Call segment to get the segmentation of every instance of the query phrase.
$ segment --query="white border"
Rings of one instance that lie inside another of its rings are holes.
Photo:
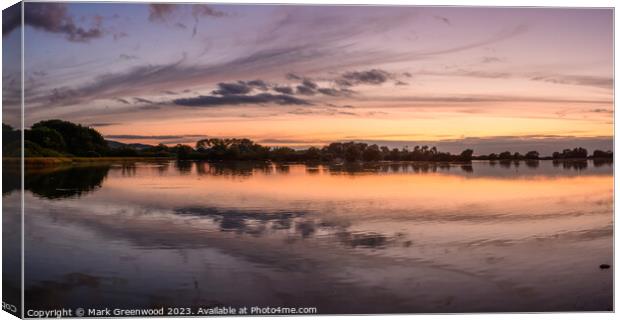
[[[244,0],[192,1],[170,0],[134,1],[112,0],[105,1],[89,0],[73,1],[61,0],[56,2],[165,2],[196,2],[238,4],[318,4],[369,5],[454,6],[483,6],[506,7],[601,7],[616,8],[614,1],[604,0],[521,0],[443,0],[439,1],[427,0],[314,0],[282,0],[278,1],[254,0]],[[608,319],[617,317],[615,313],[528,313],[524,314],[490,313],[455,314],[441,314],[371,315],[373,319],[403,319],[407,318],[424,319],[524,319]],[[323,319],[342,319],[359,318],[368,316],[319,316]],[[615,23],[615,12],[614,14],[614,62],[617,53],[616,46],[616,38],[618,27]],[[618,247],[618,238],[614,236],[614,265],[619,265],[615,249]],[[615,289],[615,278],[617,268],[614,267],[614,305],[618,307],[618,296]],[[22,251],[23,249],[24,219],[23,210],[24,206],[23,191],[22,194]],[[3,10],[18,1],[13,0],[3,1],[1,6]],[[24,78],[22,73],[22,129],[24,125],[23,94]],[[5,312],[0,312],[0,319],[16,319]],[[308,319],[308,316],[287,316],[286,319]],[[614,138],[614,150],[619,150],[620,143]],[[280,317],[251,317],[259,319],[283,319]],[[22,57],[24,48],[24,40],[22,31]],[[615,173],[618,163],[614,160],[614,171]],[[614,125],[618,117],[614,112]],[[614,80],[617,67],[614,63]],[[614,81],[614,98],[617,84]],[[187,318],[171,318],[165,319],[189,319]],[[225,319],[233,319],[233,317],[221,317]],[[22,58],[22,70],[24,66],[24,59]],[[616,210],[614,205],[614,223]],[[22,271],[22,289],[24,279]],[[614,190],[616,178],[614,173]],[[22,270],[24,262],[22,253]],[[22,291],[22,307],[23,305],[23,289]],[[136,319],[149,319],[147,318],[132,318]],[[46,0],[33,0],[37,1],[48,1]]]

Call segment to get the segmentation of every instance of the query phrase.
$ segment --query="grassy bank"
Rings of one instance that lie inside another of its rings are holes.
[[[28,166],[42,166],[55,165],[78,164],[99,163],[122,162],[145,161],[168,160],[172,160],[176,158],[152,157],[26,157],[24,160],[24,164]],[[2,159],[4,164],[13,164],[17,165],[21,162],[19,157],[6,157]]]

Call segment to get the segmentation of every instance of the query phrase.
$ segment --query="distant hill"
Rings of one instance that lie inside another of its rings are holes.
[[[143,150],[154,147],[152,145],[137,143],[132,143],[128,144],[119,142],[117,141],[109,140],[105,140],[107,144],[110,149],[116,149],[127,148],[137,150]]]

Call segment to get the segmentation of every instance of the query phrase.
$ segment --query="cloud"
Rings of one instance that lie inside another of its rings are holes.
[[[225,15],[223,12],[214,9],[206,5],[202,4],[194,4],[192,7],[192,15],[195,21],[194,26],[192,29],[192,38],[196,35],[198,31],[198,24],[201,17],[221,17]]]
[[[104,127],[113,126],[119,124],[118,122],[97,122],[87,125],[90,127]]]
[[[96,19],[93,27],[85,28],[76,25],[72,16],[68,13],[66,4],[58,3],[43,3],[31,2],[24,4],[24,23],[34,28],[48,32],[64,35],[67,40],[74,42],[87,42],[93,39],[102,37],[104,33],[101,27],[102,18]],[[20,13],[12,10],[3,16],[3,35],[6,35],[18,27],[21,21],[19,21]],[[8,19],[5,23],[4,19]]]
[[[317,84],[312,81],[308,79],[305,79],[301,84],[296,87],[297,89],[297,94],[306,95],[312,95],[316,94],[316,91],[315,91],[318,86]]]
[[[578,104],[612,104],[614,100],[608,99],[582,99],[560,98],[529,96],[492,95],[454,95],[450,96],[404,96],[388,98],[382,98],[383,101],[390,102],[424,103],[432,103],[439,107],[455,103],[476,103],[509,102],[529,102],[550,103],[567,104],[565,103]],[[372,100],[372,98],[360,99],[363,100]],[[384,106],[386,109],[388,106]],[[406,106],[411,107],[412,105]]]
[[[499,79],[519,78],[526,79],[533,81],[538,81],[566,85],[590,86],[608,89],[613,88],[614,77],[591,76],[579,75],[545,74],[518,73],[504,72],[498,72],[475,70],[458,69],[458,70],[447,72],[425,71],[419,71],[418,74],[441,76],[458,76],[482,78]]]
[[[260,93],[262,94],[250,95],[233,94],[222,96],[200,96],[192,98],[182,98],[173,100],[173,103],[177,105],[195,107],[212,107],[228,105],[260,104],[266,104],[270,103],[282,105],[309,105],[313,104],[308,101],[288,95],[280,94]]]
[[[451,75],[460,76],[472,77],[485,78],[497,79],[500,78],[509,78],[513,77],[513,74],[505,72],[492,72],[486,71],[470,70],[466,70],[460,69],[456,71],[451,73]]]
[[[348,111],[340,110],[341,107],[331,105],[327,108],[298,108],[291,110],[287,112],[288,114],[299,115],[341,115],[354,116],[358,116],[358,114],[354,112]]]
[[[240,81],[229,83],[218,83],[218,89],[212,91],[212,94],[224,96],[229,95],[244,95],[249,93],[254,89],[258,89],[264,91],[272,90],[279,93],[287,95],[292,95],[296,94],[303,95],[314,95],[318,93],[330,96],[344,96],[349,95],[354,92],[348,89],[320,88],[318,84],[309,78],[303,78],[299,77],[302,81],[296,88],[296,90],[289,86],[285,85],[269,84],[263,80],[259,79],[248,81]]]
[[[2,11],[3,23],[2,27],[3,35],[7,35],[11,33],[15,29],[21,25],[21,2],[20,2]]]
[[[490,56],[489,56],[482,57],[481,62],[481,63],[485,64],[490,63],[500,62],[503,60],[497,57]]]
[[[122,38],[126,37],[129,35],[125,32],[121,31],[122,32],[116,32],[112,34],[113,38],[115,41]]]
[[[383,70],[375,69],[364,71],[357,71],[347,72],[342,74],[340,78],[335,81],[341,86],[350,86],[362,84],[375,85],[379,85],[387,81],[391,78],[391,74]]]
[[[311,89],[316,89],[318,86],[315,82],[309,79],[304,79],[302,83],[302,85]]]
[[[317,140],[302,139],[284,138],[268,138],[264,139],[260,139],[256,142],[267,144],[316,144]],[[329,141],[324,141],[327,142]]]
[[[130,104],[130,102],[125,99],[119,98],[114,98],[114,100],[125,104]]]
[[[612,89],[614,81],[613,77],[598,77],[594,76],[572,75],[537,75],[530,78],[530,80],[547,82],[551,83],[560,84],[571,85],[590,86],[603,88]]]
[[[149,21],[153,22],[162,23],[167,21],[178,11],[183,8],[191,7],[191,14],[194,20],[194,25],[192,29],[192,36],[197,35],[197,27],[200,19],[204,17],[222,17],[226,15],[224,12],[216,10],[209,6],[204,4],[195,4],[191,5],[187,4],[169,4],[157,3],[149,5]],[[187,29],[187,27],[184,23],[176,22],[173,26],[183,29]]]
[[[158,4],[149,4],[149,20],[153,22],[163,22],[176,10],[177,6],[176,4],[156,3]]]
[[[435,19],[445,24],[450,26],[452,25],[450,20],[447,18],[443,16],[435,15],[434,18]]]
[[[302,80],[302,77],[301,77],[296,74],[292,73],[288,73],[287,75],[286,73],[286,79],[291,80]]]
[[[161,65],[146,65],[133,67],[126,71],[121,73],[94,76],[92,82],[71,88],[71,95],[55,96],[55,101],[58,106],[65,106],[95,99],[141,94],[148,92],[175,89],[200,82],[207,83],[219,80],[222,76],[256,74],[262,72],[271,72],[280,68],[287,67],[293,70],[297,67],[307,66],[315,61],[320,61],[326,57],[333,57],[344,50],[347,45],[329,44],[321,42],[313,45],[289,45],[282,47],[277,46],[251,52],[247,55],[238,57],[222,63],[211,65],[186,65],[182,61]],[[374,55],[361,54],[351,56],[343,66],[341,62],[329,62],[321,64],[322,68],[349,67],[358,64],[367,64],[379,58]],[[46,89],[37,95],[29,94],[27,99],[38,109],[49,108],[49,94],[53,89]],[[418,57],[427,58],[430,52],[419,52],[401,56],[401,54],[381,56],[381,59],[388,62]],[[298,75],[290,73],[288,79],[304,79]],[[363,60],[356,60],[356,57],[363,57]],[[437,54],[445,53],[440,50]]]
[[[269,84],[263,80],[259,79],[248,81],[239,81],[232,83],[218,83],[218,89],[212,91],[213,94],[222,95],[229,95],[246,94],[251,92],[255,88],[260,90],[265,91],[269,90]]]
[[[216,10],[209,6],[204,4],[194,4],[192,7],[192,16],[197,19],[201,17],[221,17],[226,15],[224,12]]]
[[[53,89],[51,94],[49,97],[49,102],[56,103],[61,101],[65,101],[74,99],[79,93],[75,90],[70,88],[62,87],[64,88],[57,88]]]
[[[120,54],[119,57],[120,59],[125,60],[134,60],[138,59],[138,57],[134,55],[124,54]]]
[[[316,90],[318,86],[315,82],[311,80],[306,78],[307,79],[303,79],[302,83],[296,87],[297,89],[297,94],[304,95],[312,95],[316,94]]]
[[[247,85],[253,87],[257,88],[264,91],[268,90],[269,86],[265,81],[258,79],[257,80],[253,80],[246,82]]]
[[[274,86],[273,89],[275,91],[283,94],[287,94],[290,95],[294,93],[293,89],[291,87],[287,86]]]
[[[91,82],[71,88],[61,87],[42,90],[40,94],[29,94],[27,98],[30,103],[37,106],[32,108],[48,109],[50,102],[54,102],[58,106],[67,106],[92,100],[139,94],[147,92],[176,89],[182,86],[194,84],[198,82],[210,82],[227,75],[236,74],[258,73],[279,66],[308,60],[307,55],[303,53],[304,48],[298,47],[291,47],[256,51],[248,55],[215,65],[184,65],[185,59],[163,65],[144,65],[132,67],[126,71],[117,73],[111,73],[95,76]],[[312,59],[317,59],[330,53],[313,51]]]
[[[137,109],[144,110],[158,110],[162,108],[160,106],[152,105],[145,105],[147,106],[142,106]]]
[[[203,137],[203,135],[139,135],[123,134],[120,134],[116,135],[106,135],[105,138],[112,139],[138,140],[149,139],[168,140],[175,139],[179,139],[191,137]]]
[[[589,110],[589,112],[596,113],[606,113],[613,114],[614,112],[613,110],[601,108],[597,108]]]
[[[155,103],[151,100],[143,98],[137,97],[132,98],[138,103],[145,103],[152,104]]]
[[[87,126],[92,127],[102,127],[116,125],[120,123],[92,123]]]
[[[243,81],[239,81],[235,83],[218,83],[218,89],[211,92],[214,94],[226,96],[227,95],[231,95],[246,94],[251,92],[252,88]]]
[[[352,90],[346,89],[323,88],[322,88],[320,88],[316,91],[324,95],[331,96],[348,96],[352,94],[353,92]]]

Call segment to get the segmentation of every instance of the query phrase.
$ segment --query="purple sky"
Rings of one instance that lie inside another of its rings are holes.
[[[561,144],[612,149],[613,121],[613,9],[513,8],[370,6],[224,5],[159,5],[116,3],[55,4],[25,3],[26,126],[43,119],[59,118],[93,126],[109,138],[127,142],[192,144],[201,137],[248,137],[266,144],[303,147],[338,140],[367,140],[399,145],[420,141],[456,149],[472,143],[477,153],[524,148],[518,141],[533,141],[540,152],[546,155]],[[19,33],[4,22],[4,90],[19,73],[5,44],[19,43]]]

